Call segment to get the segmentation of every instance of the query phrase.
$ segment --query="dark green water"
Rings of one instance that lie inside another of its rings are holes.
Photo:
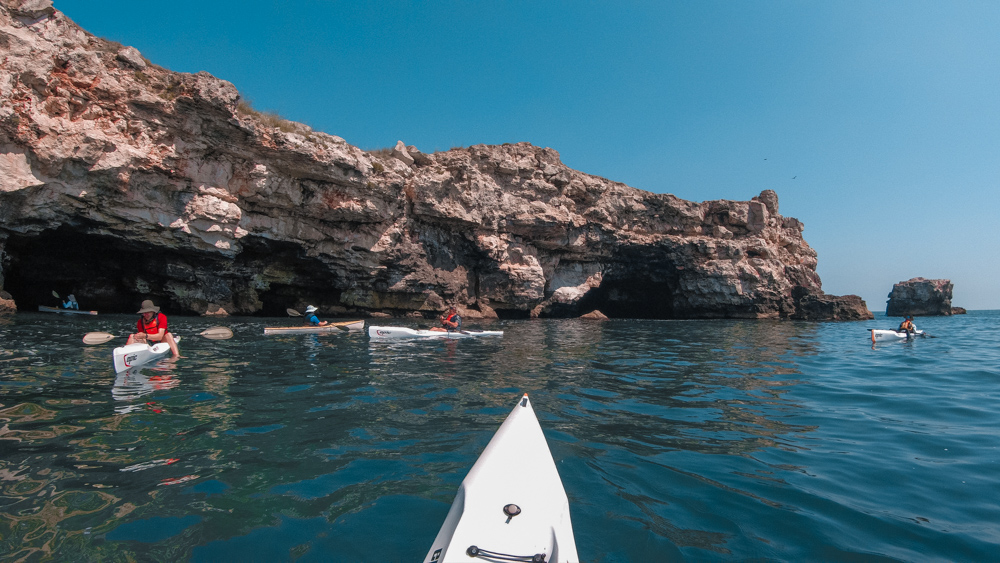
[[[173,332],[182,335],[182,358],[116,377],[110,351],[124,339],[91,348],[79,342],[85,331],[128,332],[133,317],[66,318],[28,313],[0,322],[0,559],[29,561],[420,561],[431,544],[461,480],[522,393],[529,392],[569,496],[578,549],[583,562],[624,562],[732,560],[805,561],[983,561],[1000,559],[1000,505],[996,497],[1000,464],[1000,312],[974,312],[953,318],[917,319],[919,327],[938,337],[871,347],[865,327],[894,328],[895,318],[859,323],[700,321],[513,321],[483,325],[504,330],[504,338],[453,341],[371,342],[364,333],[263,337],[263,326],[289,324],[289,319],[203,319],[171,317]],[[236,331],[232,340],[208,341],[196,333],[220,323]]]

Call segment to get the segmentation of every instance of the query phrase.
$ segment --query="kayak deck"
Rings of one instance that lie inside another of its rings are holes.
[[[497,431],[461,484],[443,525],[424,559],[425,563],[471,560],[471,552],[478,551],[483,560],[532,561],[534,556],[545,555],[542,561],[562,563],[579,561],[570,516],[568,499],[543,433],[526,393]]]
[[[153,345],[149,345],[145,343],[136,343],[120,347],[116,347],[113,351],[113,361],[115,372],[117,373],[125,371],[130,368],[142,365],[170,353],[170,345],[164,342],[160,342]],[[180,336],[174,336],[175,342],[179,342],[181,338]]]
[[[38,309],[41,312],[50,312],[64,314],[75,314],[92,315],[96,315],[99,313],[96,311],[90,311],[73,309],[69,309],[57,307],[39,306]]]
[[[369,326],[368,333],[370,338],[382,339],[387,338],[463,338],[487,336],[503,336],[503,331],[487,331],[473,330],[451,331],[437,331],[422,329],[414,329],[406,327],[392,326]]]
[[[310,334],[334,332],[340,332],[345,329],[350,330],[363,330],[364,326],[364,320],[359,320],[355,321],[333,322],[323,326],[314,326],[310,325],[285,327],[264,327],[264,335],[295,334]]]
[[[886,329],[868,329],[872,335],[870,335],[872,343],[887,341],[901,341],[924,335],[924,331],[920,330],[917,330],[912,333],[908,334],[905,332],[898,332],[894,330]]]

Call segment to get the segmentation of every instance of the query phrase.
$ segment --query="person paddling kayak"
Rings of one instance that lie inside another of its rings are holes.
[[[328,324],[328,321],[319,321],[318,317],[314,314],[318,309],[314,306],[310,305],[305,309],[306,317],[306,323],[315,326],[324,326]]]
[[[908,334],[912,334],[916,332],[915,326],[913,323],[913,316],[911,315],[905,318],[901,323],[896,332],[905,332]]]
[[[79,305],[74,295],[70,294],[67,299],[67,300],[62,303],[62,307],[65,309],[79,310]]]
[[[456,331],[460,331],[461,329],[462,320],[454,306],[451,306],[444,315],[439,318],[443,327],[433,327],[429,329],[432,331],[445,332]]]
[[[174,357],[179,356],[179,351],[173,335],[167,329],[167,316],[159,312],[160,308],[154,305],[153,300],[144,300],[138,313],[140,317],[137,323],[137,332],[129,336],[127,344],[140,343],[146,343],[150,345],[159,342],[164,342],[168,344]]]

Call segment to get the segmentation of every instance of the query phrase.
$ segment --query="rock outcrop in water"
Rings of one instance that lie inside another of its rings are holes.
[[[670,195],[649,193],[565,167],[556,151],[527,144],[471,147],[427,155],[400,142],[393,151],[366,152],[340,139],[247,107],[232,84],[205,74],[174,73],[153,65],[134,50],[89,35],[43,0],[0,0],[0,221],[0,285],[28,306],[50,302],[49,292],[75,293],[84,308],[131,313],[143,298],[153,298],[168,311],[204,314],[282,314],[286,308],[315,303],[324,314],[433,314],[454,302],[466,316],[502,317],[575,316],[598,308],[610,317],[859,319],[872,316],[860,298],[824,295],[816,269],[816,254],[802,237],[803,223],[780,215],[777,195],[768,189],[749,201],[689,202]]]
[[[965,313],[964,309],[952,307],[951,302],[952,298],[953,284],[948,279],[927,279],[919,277],[895,284],[888,296],[886,316],[944,316]]]

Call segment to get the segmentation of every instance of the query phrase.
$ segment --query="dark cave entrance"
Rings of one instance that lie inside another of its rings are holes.
[[[674,290],[671,283],[645,280],[613,280],[605,279],[600,286],[588,292],[578,303],[578,314],[588,313],[596,309],[600,311],[610,318],[661,319],[675,319],[674,306]]]
[[[82,232],[80,227],[63,227],[30,235],[11,234],[6,241],[3,264],[4,290],[12,295],[21,311],[35,311],[39,305],[58,306],[69,294],[74,294],[83,309],[110,313],[134,314],[142,300],[151,299],[170,314],[193,315],[200,313],[193,306],[194,298],[179,303],[175,295],[191,291],[205,292],[208,302],[232,304],[230,314],[287,317],[287,309],[308,301],[319,306],[339,303],[340,290],[334,289],[334,275],[318,259],[309,257],[297,245],[254,237],[244,238],[242,251],[234,258],[187,250],[183,253],[117,237]],[[270,283],[258,288],[253,279],[266,270],[288,283]]]
[[[498,318],[502,320],[522,320],[531,318],[531,310],[507,309],[495,309]]]
[[[6,242],[3,267],[4,289],[12,295],[22,311],[36,310],[39,305],[57,306],[62,302],[51,293],[56,292],[63,299],[74,293],[82,309],[113,313],[134,313],[143,299],[150,298],[157,299],[158,295],[136,292],[135,278],[161,267],[170,260],[170,252],[151,248],[137,248],[135,244],[110,236],[82,233],[77,229],[65,226],[33,235],[11,235]],[[170,305],[163,298],[158,305]]]

